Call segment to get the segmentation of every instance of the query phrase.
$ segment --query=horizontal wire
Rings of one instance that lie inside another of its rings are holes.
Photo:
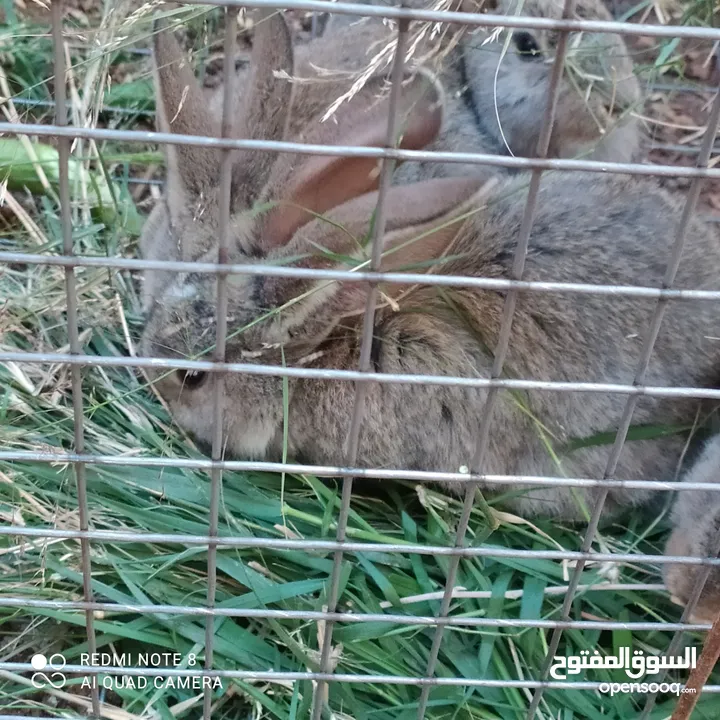
[[[118,174],[114,179],[119,182],[126,182],[129,184],[155,186],[161,187],[165,184],[163,180],[156,178],[150,178],[135,176],[126,176]],[[662,150],[673,151],[685,154],[698,154],[699,150],[698,146],[692,145],[660,144],[652,144],[647,150]],[[720,147],[718,147],[716,152],[720,153]]]
[[[409,162],[438,162],[487,165],[519,169],[566,170],[635,175],[692,178],[698,177],[715,179],[720,178],[720,168],[686,167],[637,163],[616,163],[584,160],[556,159],[538,159],[488,154],[393,149],[377,147],[310,144],[286,141],[275,141],[252,139],[235,139],[161,132],[17,123],[0,123],[0,133],[22,135],[81,138],[99,141],[114,141],[196,146],[217,149],[255,150],[277,152],[288,152],[311,155],[377,158],[388,158]]]
[[[645,286],[613,285],[541,281],[526,281],[468,276],[444,275],[429,273],[377,272],[288,267],[255,263],[227,264],[109,257],[50,255],[4,251],[0,251],[0,263],[123,269],[128,270],[154,270],[181,273],[198,273],[239,275],[332,280],[347,282],[382,282],[392,284],[416,284],[438,286],[465,287],[503,292],[512,289],[527,292],[570,294],[621,296],[682,301],[720,301],[720,290],[666,289]]]
[[[41,364],[67,364],[72,366],[105,367],[133,367],[160,370],[180,369],[207,372],[226,372],[253,375],[326,380],[371,382],[383,384],[430,385],[475,388],[489,388],[494,387],[509,390],[538,390],[558,392],[600,393],[670,398],[691,398],[720,399],[720,389],[674,386],[642,386],[608,383],[458,377],[417,374],[379,373],[369,375],[359,371],[332,369],[292,367],[244,363],[225,363],[175,358],[157,358],[75,355],[63,353],[31,353],[2,351],[0,355],[0,363],[7,362]]]
[[[466,558],[488,557],[533,560],[581,560],[600,563],[632,563],[700,565],[705,566],[720,566],[720,558],[622,553],[600,553],[557,550],[522,550],[499,547],[445,546],[404,543],[382,543],[326,540],[225,536],[203,536],[182,534],[92,530],[86,532],[75,530],[51,528],[32,528],[16,526],[0,526],[0,536],[13,536],[62,539],[88,539],[107,542],[126,542],[163,543],[202,546],[212,544],[228,548],[258,548],[280,550],[308,550],[322,552],[333,552],[339,550],[346,552],[402,553],[424,555],[458,556]]]
[[[487,618],[421,616],[375,613],[353,613],[239,608],[205,607],[194,607],[174,605],[156,605],[95,602],[38,600],[20,597],[0,597],[0,607],[95,611],[120,613],[155,614],[169,614],[187,616],[233,617],[284,620],[327,621],[349,623],[383,622],[412,626],[433,626],[442,625],[463,627],[514,628],[534,628],[553,629],[559,627],[566,629],[648,631],[707,631],[712,625],[702,623],[690,624],[663,622],[566,621]]]
[[[404,480],[422,483],[449,483],[464,484],[480,482],[490,484],[516,484],[529,486],[628,489],[637,489],[674,492],[679,491],[703,491],[720,492],[720,483],[675,481],[572,478],[547,476],[488,474],[379,468],[359,468],[259,461],[229,460],[214,461],[206,458],[180,458],[62,453],[13,450],[1,450],[0,462],[35,462],[62,463],[83,462],[87,464],[132,467],[186,468],[201,470],[207,470],[217,467],[227,471],[247,472],[288,473],[299,475],[313,475],[319,477],[356,477],[368,479]]]
[[[283,10],[301,10],[324,13],[395,19],[417,20],[436,23],[460,24],[469,26],[576,31],[659,37],[706,39],[714,41],[720,40],[720,28],[711,28],[644,24],[614,21],[554,19],[539,17],[456,12],[458,11],[411,9],[388,5],[370,5],[314,0],[191,0],[184,0],[184,4],[205,5],[250,8],[267,8]]]
[[[590,681],[567,682],[559,681],[510,680],[452,677],[437,677],[433,678],[391,675],[367,675],[306,672],[222,670],[207,670],[188,668],[140,667],[82,665],[68,664],[62,669],[63,674],[84,675],[112,675],[162,677],[198,677],[221,678],[278,682],[314,680],[366,684],[417,685],[459,686],[509,688],[530,688],[545,687],[549,689],[580,690],[596,690],[605,683]],[[0,670],[12,672],[36,672],[30,663],[0,662]],[[716,693],[720,692],[720,685],[705,685],[701,692]]]

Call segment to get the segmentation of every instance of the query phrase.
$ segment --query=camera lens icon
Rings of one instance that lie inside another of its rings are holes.
[[[39,688],[50,686],[56,689],[60,689],[65,685],[66,677],[61,671],[66,666],[66,661],[63,655],[59,653],[55,653],[48,658],[44,654],[38,653],[31,657],[30,664],[34,671],[31,680],[34,687]]]
[[[35,654],[31,659],[31,664],[33,668],[37,671],[41,671],[45,669],[48,665],[48,661],[45,655],[41,654]]]

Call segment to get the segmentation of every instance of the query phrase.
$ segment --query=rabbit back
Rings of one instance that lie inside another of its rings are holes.
[[[524,274],[526,280],[661,287],[680,208],[651,181],[564,172],[550,175],[543,181]],[[655,300],[613,295],[522,293],[518,302],[506,365],[507,377],[554,381],[633,384]],[[519,393],[503,392],[494,412],[484,473],[602,478],[611,452],[613,434],[628,402],[625,394],[530,390]],[[501,292],[424,288],[400,303],[400,312],[385,307],[377,317],[373,358],[376,370],[387,373],[443,375],[489,378],[505,299]],[[406,467],[436,471],[455,470],[470,463],[487,393],[483,388],[380,384],[371,386],[359,463],[384,467]],[[672,302],[666,313],[645,380],[651,386],[712,386],[718,374],[720,320],[711,302]],[[527,189],[527,176],[502,185],[491,202],[466,227],[452,249],[458,259],[443,266],[441,273],[508,278]],[[352,388],[337,383],[295,380],[290,422],[292,448],[311,462],[341,462],[342,443],[352,407]],[[672,479],[683,449],[685,438],[672,433],[655,440],[629,439],[621,455],[615,476],[626,479]],[[718,238],[708,226],[692,222],[676,287],[719,289]],[[694,400],[644,397],[638,401],[632,425],[673,427],[691,424],[698,405]],[[509,502],[523,514],[582,518],[570,488],[534,489]],[[354,367],[360,334],[345,330],[324,343],[316,367]],[[649,500],[650,492],[611,490],[606,516]],[[599,491],[579,492],[589,507]],[[288,254],[301,252],[301,240],[287,249]],[[493,488],[517,495],[520,487]]]
[[[265,161],[256,153],[242,151],[233,167],[230,261],[334,266],[333,258],[356,256],[369,232],[379,176],[374,159],[282,156]],[[543,179],[526,267],[526,279],[589,283],[661,285],[679,209],[652,181],[588,174],[548,173]],[[520,296],[506,368],[511,377],[632,384],[653,300],[613,296],[532,294]],[[362,284],[318,286],[288,279],[229,277],[229,362],[301,365],[320,368],[355,368],[365,296]],[[489,378],[505,295],[493,291],[396,287],[385,290],[371,359],[378,371]],[[469,203],[475,208],[459,230],[424,228],[418,254],[399,253],[426,268],[444,254],[438,273],[508,278],[522,217],[528,177],[522,174],[473,196],[475,180],[435,179],[391,188],[384,243],[398,242],[398,232],[412,245],[415,228]],[[611,432],[624,410],[626,395],[532,391],[501,394],[483,472],[602,477],[611,446],[589,441],[574,451],[572,442]],[[376,76],[325,123],[317,121],[346,78],[287,84],[307,60],[293,60],[285,25],[277,18],[252,51],[265,64],[252,72],[251,92],[242,107],[243,136],[373,145],[384,143],[388,107],[379,96],[383,75]],[[373,384],[368,393],[368,419],[363,427],[358,462],[366,465],[444,471],[470,464],[487,388],[417,383],[406,385]],[[289,453],[316,463],[340,464],[355,391],[349,383],[291,379],[287,399],[280,377],[230,374],[226,379],[227,448],[234,456],[282,458],[284,401],[289,402]],[[170,168],[166,198],[169,226],[156,217],[156,253],[187,260],[217,257],[217,154],[213,149],[188,147],[168,150]],[[147,356],[202,357],[214,332],[215,280],[190,273],[167,285],[151,302],[142,349]],[[710,304],[671,303],[645,381],[662,386],[711,384],[718,357],[713,339],[720,331]],[[442,136],[441,91],[419,73],[400,93],[404,148],[425,148]],[[160,78],[161,115],[185,133],[213,134],[206,102],[195,90],[182,94],[191,78],[168,73]],[[201,439],[209,438],[212,399],[206,388],[178,373],[157,381],[179,422]],[[681,441],[672,435],[659,441],[631,440],[621,455],[617,476],[634,479],[663,477],[680,457]],[[717,236],[693,220],[678,281],[680,287],[718,287]],[[536,489],[515,502],[524,513],[582,517],[570,490]],[[637,404],[635,423],[678,424],[692,420],[695,403],[642,397]],[[645,493],[612,492],[609,513],[648,498]],[[164,39],[159,50],[177,58],[176,73],[184,71],[179,51]],[[259,214],[250,212],[258,202],[276,206]]]

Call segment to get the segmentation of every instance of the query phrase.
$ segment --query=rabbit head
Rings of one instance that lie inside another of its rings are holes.
[[[628,50],[621,36],[607,33],[570,33],[564,72],[548,156],[568,158],[580,156],[609,161],[630,161],[639,146],[638,122],[629,112],[639,104],[641,93]],[[559,35],[557,31],[513,29],[507,52],[503,55],[506,35],[492,36],[485,28],[466,30],[460,42],[461,63],[469,100],[475,113],[496,145],[508,149],[517,156],[532,156],[536,153]],[[492,13],[559,19],[563,9],[563,0],[499,0],[495,6],[482,5]],[[611,20],[610,13],[600,0],[581,0],[575,6],[575,19]],[[477,12],[478,0],[463,0],[463,10]]]
[[[454,152],[471,152],[535,156],[549,93],[552,66],[559,35],[551,31],[514,30],[505,53],[506,33],[495,35],[488,29],[448,25],[439,33],[420,22],[410,26],[408,45],[414,49],[409,64],[421,63],[436,68],[448,92],[445,124],[437,141],[429,149]],[[602,161],[625,162],[635,159],[640,145],[639,121],[631,112],[641,104],[641,92],[627,47],[621,36],[608,33],[571,33],[549,152],[549,157],[582,157]],[[300,54],[316,65],[357,73],[369,65],[397,34],[394,25],[376,19],[332,15],[323,36],[303,47]],[[468,12],[484,10],[499,14],[516,14],[554,19],[561,18],[563,0],[453,0],[448,7]],[[479,165],[435,162],[404,165],[395,177],[397,182],[405,183],[435,177],[483,174],[486,170]],[[575,18],[610,20],[611,16],[601,0],[582,0],[576,4]],[[435,8],[429,0],[409,0],[410,8]],[[381,0],[366,0],[369,5],[379,5]]]
[[[720,491],[680,491],[673,510],[673,519],[674,528],[668,541],[665,553],[672,556],[691,556],[707,558],[717,557],[720,550]],[[688,603],[699,577],[707,572],[703,566],[674,564],[666,564],[664,568],[665,582],[674,602],[682,606]],[[720,567],[714,566],[710,571],[692,618],[693,622],[714,622],[720,612]],[[698,460],[687,475],[686,481],[707,483],[720,482],[720,437],[716,437],[709,442]]]
[[[364,258],[379,182],[378,161],[369,158],[307,156],[240,151],[233,156],[228,262],[306,263],[314,267],[337,263],[337,256]],[[361,314],[366,289],[355,284],[318,286],[316,282],[233,275],[228,276],[228,335],[226,361],[283,365],[302,362],[343,319]],[[386,77],[374,78],[326,124],[318,118],[328,103],[297,94],[286,78],[292,74],[293,54],[283,17],[276,13],[258,25],[253,47],[252,68],[242,95],[233,136],[285,140],[291,113],[305,113],[301,139],[311,143],[383,146],[387,132],[389,100],[382,92]],[[214,262],[218,258],[220,156],[217,150],[199,146],[167,146],[168,177],[163,214],[150,223],[140,245],[147,256]],[[143,355],[180,358],[206,358],[211,354],[216,334],[216,276],[194,273],[166,274],[163,281],[153,281],[142,345]],[[225,391],[229,451],[242,456],[263,457],[282,422],[283,388],[280,378],[228,374]],[[207,136],[217,133],[218,119],[208,113],[208,105],[172,34],[164,30],[157,34],[154,47],[158,115],[162,131]],[[478,187],[476,181],[448,179],[417,188],[395,187],[387,200],[387,231],[401,243],[405,226],[415,228],[446,212]],[[436,138],[442,123],[442,90],[427,73],[418,73],[403,83],[397,101],[399,147],[420,149]],[[151,371],[150,375],[179,424],[207,442],[212,428],[212,394],[206,386],[209,377],[203,373]],[[448,238],[442,230],[425,238],[429,256]],[[415,250],[397,253],[395,263],[421,260]]]

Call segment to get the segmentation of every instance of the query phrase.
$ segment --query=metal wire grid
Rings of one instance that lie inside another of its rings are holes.
[[[689,220],[695,209],[703,178],[720,177],[720,169],[707,168],[720,117],[720,92],[716,96],[695,168],[545,159],[562,72],[568,31],[578,30],[720,40],[720,30],[570,20],[575,0],[566,0],[562,20],[425,11],[303,0],[194,0],[201,4],[226,6],[230,21],[240,7],[281,8],[396,18],[398,30],[386,148],[358,148],[230,139],[234,45],[233,23],[228,21],[225,40],[225,93],[221,139],[156,133],[67,127],[65,82],[56,82],[55,126],[2,123],[0,132],[58,137],[63,256],[47,257],[17,253],[0,253],[0,262],[61,265],[65,267],[70,353],[0,353],[0,361],[47,363],[59,362],[71,365],[75,442],[74,453],[0,452],[0,461],[71,462],[76,473],[80,531],[0,526],[0,534],[33,538],[75,538],[81,541],[84,601],[73,602],[0,597],[0,606],[85,610],[89,651],[97,647],[92,617],[97,610],[206,615],[205,669],[196,671],[154,668],[66,666],[66,671],[90,675],[110,672],[120,675],[193,675],[273,681],[314,679],[316,686],[313,720],[321,718],[324,686],[329,682],[408,684],[422,687],[417,717],[423,718],[430,690],[435,685],[510,687],[535,690],[527,718],[533,720],[545,689],[595,690],[601,683],[547,681],[547,671],[564,629],[658,629],[676,632],[670,652],[678,648],[684,631],[709,629],[709,625],[688,623],[708,573],[720,559],[589,552],[605,498],[611,487],[675,490],[720,489],[716,484],[616,480],[613,475],[639,396],[720,398],[720,391],[688,387],[645,387],[645,372],[669,300],[720,300],[720,291],[672,290]],[[393,150],[396,99],[403,68],[403,46],[411,19],[495,27],[561,30],[537,160],[468,153],[436,153]],[[171,263],[74,256],[73,250],[68,173],[70,139],[75,137],[207,146],[223,149],[218,263]],[[369,271],[355,273],[227,264],[231,150],[236,148],[382,158],[381,183]],[[662,288],[523,282],[522,274],[541,174],[546,168],[693,178]],[[385,195],[396,159],[472,163],[532,169],[531,184],[510,280],[378,273]],[[213,362],[144,358],[89,357],[80,353],[74,270],[78,265],[133,269],[160,268],[218,274],[217,339]],[[369,282],[358,371],[322,370],[225,363],[227,276],[237,273]],[[657,303],[633,385],[500,379],[518,292],[557,292],[623,295],[656,299]],[[195,369],[214,372],[215,413],[211,460],[98,456],[84,453],[81,366],[122,366]],[[378,281],[463,286],[508,291],[492,376],[484,379],[410,375],[374,375],[368,362]],[[223,375],[231,372],[353,381],[357,387],[346,466],[322,467],[290,464],[222,460],[222,412]],[[489,475],[481,472],[494,403],[500,390],[509,388],[567,392],[613,392],[628,398],[603,479]],[[470,474],[354,468],[367,382],[458,385],[489,388]],[[210,524],[207,537],[89,530],[85,467],[87,463],[205,468],[211,472]],[[218,537],[218,500],[224,469],[300,472],[343,477],[343,493],[335,541]],[[489,547],[467,547],[464,543],[475,489],[480,481],[487,483],[520,482],[531,485],[602,488],[580,552],[515,550]],[[401,545],[348,542],[345,535],[354,477],[401,478],[424,482],[450,480],[466,485],[464,505],[453,546]],[[91,587],[90,541],[163,542],[208,546],[208,593],[205,607],[115,604],[96,602]],[[335,553],[326,612],[214,608],[217,547],[258,547],[331,551]],[[702,564],[707,569],[679,623],[573,621],[568,616],[585,563],[594,561]],[[576,561],[559,620],[513,620],[448,617],[459,559],[480,556]],[[336,613],[341,565],[345,551],[441,554],[451,559],[438,617],[377,614]],[[213,671],[214,618],[222,616],[301,619],[326,622],[320,672]],[[434,670],[446,626],[538,628],[553,629],[545,667],[537,680],[500,680],[434,677]],[[370,676],[332,673],[329,662],[334,622],[380,622],[436,627],[424,677]],[[56,78],[65,78],[66,70],[62,39],[62,1],[55,0],[52,13]],[[29,663],[0,663],[0,670],[30,671]],[[203,717],[210,718],[210,688],[205,689]],[[93,713],[100,713],[97,688],[92,695]],[[649,714],[655,699],[650,695],[642,717]],[[705,685],[704,692],[720,692],[720,685]]]

